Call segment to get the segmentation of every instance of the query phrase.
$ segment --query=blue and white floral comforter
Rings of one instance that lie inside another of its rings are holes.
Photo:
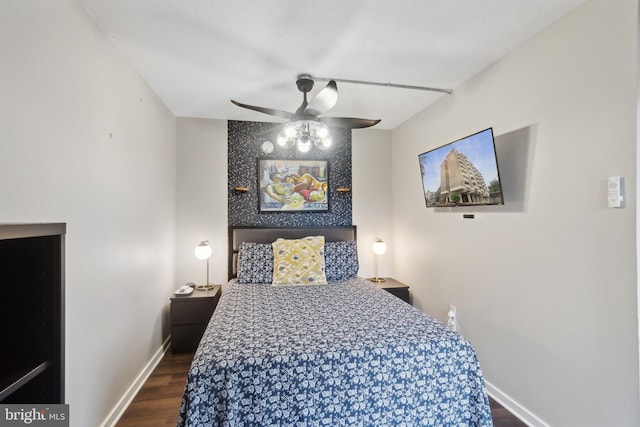
[[[325,285],[276,287],[267,285],[228,284],[195,355],[188,377],[177,426],[491,426],[492,422],[482,375],[475,352],[465,339],[442,324],[390,294],[361,279],[353,279]]]

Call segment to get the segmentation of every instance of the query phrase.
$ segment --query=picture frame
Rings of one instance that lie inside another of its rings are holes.
[[[258,183],[259,194],[258,201],[258,209],[260,213],[277,212],[329,212],[329,169],[327,160],[287,159],[257,159]]]

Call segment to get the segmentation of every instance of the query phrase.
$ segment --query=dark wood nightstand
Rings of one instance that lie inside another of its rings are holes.
[[[218,303],[221,293],[221,285],[215,285],[213,289],[206,291],[193,290],[193,293],[187,296],[173,296],[171,299],[170,314],[171,318],[171,341],[172,353],[194,352],[198,345],[209,321]]]
[[[402,283],[392,278],[385,278],[384,282],[375,283],[377,287],[381,288],[394,295],[406,302],[411,304],[410,300],[409,291],[409,286]]]

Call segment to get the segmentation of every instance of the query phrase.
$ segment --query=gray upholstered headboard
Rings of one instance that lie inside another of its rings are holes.
[[[301,227],[243,227],[229,226],[228,273],[229,279],[237,277],[237,256],[241,242],[271,243],[278,238],[295,239],[310,236],[316,236],[321,235],[325,237],[325,241],[332,242],[356,240],[357,232],[356,226]]]

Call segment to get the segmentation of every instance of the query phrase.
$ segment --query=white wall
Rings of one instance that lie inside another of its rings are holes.
[[[638,326],[636,300],[636,131],[637,2],[633,0],[590,1],[457,89],[451,95],[392,132],[393,166],[394,271],[397,277],[412,286],[415,304],[444,321],[449,303],[458,307],[459,326],[478,352],[486,378],[497,394],[535,425],[572,426],[636,426],[640,424],[638,385]],[[416,174],[417,154],[490,126],[495,129],[507,205],[473,210],[476,220],[462,220],[462,210],[425,209],[420,180]],[[624,209],[607,208],[607,176],[618,175],[625,177],[627,205]]]
[[[357,129],[352,131],[352,158],[353,224],[357,226],[359,263],[360,267],[358,274],[362,277],[375,277],[375,261],[372,245],[376,238],[380,237],[386,242],[388,248],[386,254],[378,256],[378,277],[393,277],[392,262],[394,249],[394,242],[392,234],[391,171],[391,131],[368,129]]]
[[[72,0],[39,1],[5,0],[0,3],[0,129],[0,222],[66,222],[66,402],[70,404],[71,424],[75,426],[98,426],[168,336],[166,313],[174,282],[175,214],[175,119],[139,77],[79,4]]]
[[[206,264],[195,258],[194,249],[201,240],[209,240],[213,251],[210,261],[210,282],[220,284],[227,283],[227,209],[227,121],[217,120],[178,118],[177,123],[177,200],[176,285],[192,282],[199,284],[206,282]]]

